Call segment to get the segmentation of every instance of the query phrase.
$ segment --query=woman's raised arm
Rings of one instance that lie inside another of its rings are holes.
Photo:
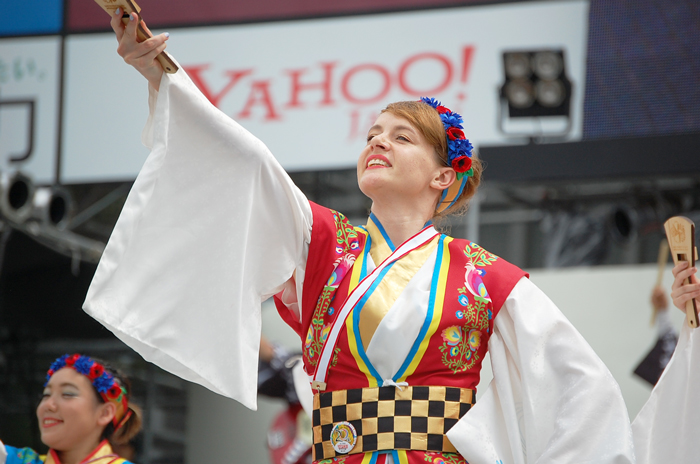
[[[198,89],[182,67],[175,74],[152,75],[151,113],[143,141],[152,150],[133,186],[108,243],[86,297],[84,309],[146,359],[179,376],[198,383],[254,409],[257,395],[257,359],[259,347],[261,302],[280,291],[293,275],[300,295],[313,219],[310,203],[261,141],[217,108]],[[134,34],[135,24],[129,23],[121,36],[120,47],[144,76],[160,65],[153,60],[159,47],[139,56],[144,49],[126,34]]]

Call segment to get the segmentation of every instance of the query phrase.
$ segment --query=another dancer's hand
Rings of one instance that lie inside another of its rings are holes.
[[[651,303],[654,309],[658,311],[668,309],[668,299],[665,288],[659,285],[654,287],[652,292],[651,299]]]
[[[686,302],[694,298],[696,299],[696,304],[700,304],[700,282],[695,275],[697,271],[697,267],[689,267],[689,262],[681,262],[673,268],[674,281],[672,287],[671,297],[675,306],[685,312]],[[691,283],[686,279],[691,278]]]
[[[140,44],[137,40],[137,34],[138,16],[135,12],[130,16],[130,20],[127,25],[122,24],[122,12],[120,7],[111,18],[111,25],[116,34],[119,45],[117,49],[118,54],[123,58],[126,63],[132,66],[143,75],[156,90],[158,90],[163,72],[163,68],[156,59],[157,55],[166,49],[166,42],[170,36],[166,33],[151,37]],[[143,27],[150,33],[145,23],[142,22]]]

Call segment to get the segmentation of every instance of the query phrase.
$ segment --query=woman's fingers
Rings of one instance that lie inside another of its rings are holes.
[[[112,18],[111,24],[117,36],[119,43],[117,50],[118,54],[123,58],[126,63],[132,66],[146,78],[156,90],[159,88],[160,81],[163,73],[163,69],[159,62],[155,59],[166,47],[165,42],[169,39],[169,34],[165,33],[139,42],[138,37],[139,16],[135,13],[129,14],[129,20],[125,26],[122,20],[122,14],[116,11]],[[146,25],[142,22],[143,28],[151,34]]]
[[[155,57],[166,48],[165,43],[170,35],[166,33],[152,37],[142,42],[138,42],[137,37],[138,17],[135,13],[131,13],[129,22],[126,26],[119,45],[118,52],[128,64],[134,66],[142,72],[150,67],[159,66],[159,64],[154,63]]]
[[[127,57],[133,54],[138,45],[136,29],[137,31],[137,17],[133,12],[129,17],[128,23],[124,26],[122,22],[122,32],[120,36],[118,32],[119,44],[117,50],[118,54],[127,61]]]
[[[697,271],[696,267],[690,267],[689,262],[681,262],[673,268],[674,281],[672,287],[671,297],[675,306],[684,311],[686,303],[693,298],[700,298],[700,283],[695,275]]]
[[[674,276],[674,280],[672,288],[676,288],[688,283],[688,279],[690,278],[692,282],[696,282],[698,280],[695,276],[697,269],[696,267],[689,267],[689,262],[681,262],[673,268],[672,272]]]
[[[685,261],[680,261],[672,270],[672,272],[674,276],[675,277],[677,273],[689,267],[689,262]]]
[[[110,24],[116,35],[117,40],[120,42],[123,35],[125,27],[122,21],[123,12],[121,8],[117,8],[111,19]]]
[[[147,44],[145,41],[143,44],[148,46],[140,50],[144,54],[132,57],[128,63],[134,66],[138,69],[145,68],[151,66],[160,66],[160,63],[155,59],[161,52],[165,50],[166,46],[165,41],[154,41]]]
[[[673,301],[675,306],[682,310],[685,310],[685,306],[688,301],[694,298],[700,297],[700,285],[696,284],[688,284],[674,290],[671,294]]]
[[[151,64],[159,53],[165,50],[169,35],[166,33],[151,38],[141,43],[137,44],[124,58],[126,62],[133,65],[137,62],[142,66],[146,66]]]
[[[137,13],[131,13],[129,16],[129,20],[125,26],[124,35],[126,37],[131,41],[138,43],[137,35],[137,31],[139,20]]]

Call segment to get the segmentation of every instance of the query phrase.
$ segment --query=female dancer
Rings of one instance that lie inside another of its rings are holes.
[[[40,455],[30,448],[20,449],[0,444],[0,464],[131,464],[115,454],[111,445],[125,444],[135,436],[141,428],[140,409],[129,402],[130,386],[129,379],[109,365],[79,354],[61,356],[50,366],[42,397],[37,410],[42,442],[50,448],[47,455]]]
[[[449,462],[458,463],[562,462],[633,463],[632,431],[619,388],[605,366],[549,299],[527,279],[526,273],[467,240],[455,239],[437,232],[432,222],[463,208],[480,183],[480,165],[463,133],[459,116],[433,99],[389,104],[372,126],[357,165],[358,185],[373,203],[366,227],[353,227],[341,214],[307,201],[261,142],[209,103],[183,72],[165,76],[154,57],[165,48],[165,34],[137,43],[135,14],[125,28],[119,11],[111,21],[119,42],[118,53],[149,80],[151,113],[142,139],[153,150],[133,187],[88,292],[85,309],[146,358],[187,379],[255,408],[257,355],[260,332],[260,303],[272,295],[282,318],[301,336],[305,369],[313,392],[314,461],[352,464]],[[495,380],[475,405],[481,363],[489,351]]]

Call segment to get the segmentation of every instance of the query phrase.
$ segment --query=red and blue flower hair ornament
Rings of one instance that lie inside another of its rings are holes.
[[[446,133],[447,143],[447,160],[449,165],[456,171],[457,179],[451,186],[444,190],[436,208],[436,213],[441,213],[451,207],[460,197],[470,177],[474,174],[472,166],[472,156],[473,146],[465,136],[462,130],[463,119],[460,114],[453,112],[435,99],[427,97],[422,97],[421,101],[436,109],[439,115]]]
[[[105,402],[113,403],[116,408],[116,412],[112,422],[116,430],[125,424],[131,416],[132,412],[128,407],[128,401],[126,388],[121,385],[117,379],[104,368],[104,366],[87,356],[76,354],[70,355],[66,354],[56,359],[52,364],[47,374],[45,386],[48,382],[54,373],[63,368],[68,367],[85,376],[89,379],[94,387]]]

